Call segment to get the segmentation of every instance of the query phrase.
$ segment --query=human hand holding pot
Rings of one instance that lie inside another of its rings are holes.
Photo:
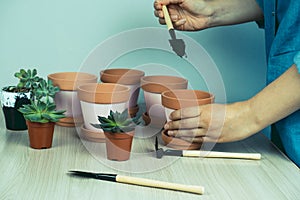
[[[251,115],[251,112],[247,101],[230,104],[208,104],[194,107],[190,107],[177,110],[172,112],[169,117],[172,121],[167,122],[164,127],[168,132],[168,135],[181,138],[190,142],[195,142],[199,143],[206,142],[227,142],[240,140],[245,138],[253,134],[258,131],[255,125],[255,121]]]

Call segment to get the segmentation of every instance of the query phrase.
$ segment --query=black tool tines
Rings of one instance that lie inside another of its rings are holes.
[[[158,139],[156,135],[155,144],[155,149],[157,152],[158,148]]]
[[[163,157],[164,155],[169,156],[173,156],[182,157],[183,155],[183,151],[181,150],[176,150],[170,149],[164,150],[163,148],[159,148],[158,145],[158,139],[156,135],[155,142],[155,150],[156,158],[160,158],[159,159]]]
[[[156,158],[160,158],[159,159],[163,157],[164,153],[164,150],[162,148],[158,148],[158,139],[156,135],[155,144],[155,152]]]

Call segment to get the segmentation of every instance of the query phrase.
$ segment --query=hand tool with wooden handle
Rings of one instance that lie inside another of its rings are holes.
[[[158,158],[162,158],[164,155],[169,156],[189,157],[196,157],[215,158],[227,158],[244,159],[257,160],[261,159],[261,154],[257,153],[244,153],[224,152],[212,151],[192,150],[177,150],[169,149],[165,150],[161,148],[158,148],[158,141],[157,136],[155,140],[155,145],[156,157]]]
[[[185,50],[185,44],[183,40],[181,39],[176,39],[175,31],[167,8],[164,4],[162,7],[162,10],[164,14],[165,21],[167,25],[169,31],[170,37],[171,35],[171,40],[169,40],[169,42],[173,50],[178,56],[182,57],[186,55]]]
[[[206,151],[188,150],[182,150],[182,156],[185,157],[196,157],[215,158],[229,158],[244,159],[257,160],[261,159],[261,154],[257,153],[244,153],[226,152],[210,151]],[[164,152],[167,153],[168,149]]]
[[[174,183],[160,181],[156,180],[141,178],[134,177],[128,176],[124,176],[115,174],[99,173],[88,172],[82,171],[73,170],[68,172],[71,173],[69,174],[76,176],[91,178],[108,181],[123,183],[136,185],[150,187],[164,189],[180,191],[198,194],[203,194],[204,192],[204,187],[200,186],[190,185],[186,185]]]

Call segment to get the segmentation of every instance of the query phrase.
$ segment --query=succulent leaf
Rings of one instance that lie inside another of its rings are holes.
[[[136,118],[129,118],[128,111],[128,109],[126,109],[122,112],[115,111],[110,110],[108,117],[98,116],[98,122],[99,120],[100,124],[90,124],[96,128],[100,128],[104,130],[103,131],[107,132],[116,133],[124,133],[128,132],[133,131],[138,124],[139,124]]]

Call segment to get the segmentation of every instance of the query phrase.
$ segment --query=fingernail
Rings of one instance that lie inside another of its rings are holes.
[[[172,15],[170,16],[172,20],[178,20],[178,15]]]
[[[174,136],[174,132],[172,131],[168,131],[168,135],[170,136]]]
[[[164,126],[164,129],[168,129],[169,127],[168,123],[167,125],[166,123]]]
[[[178,20],[177,24],[180,25],[184,25],[182,24],[186,23],[186,19],[184,18],[179,20]]]

